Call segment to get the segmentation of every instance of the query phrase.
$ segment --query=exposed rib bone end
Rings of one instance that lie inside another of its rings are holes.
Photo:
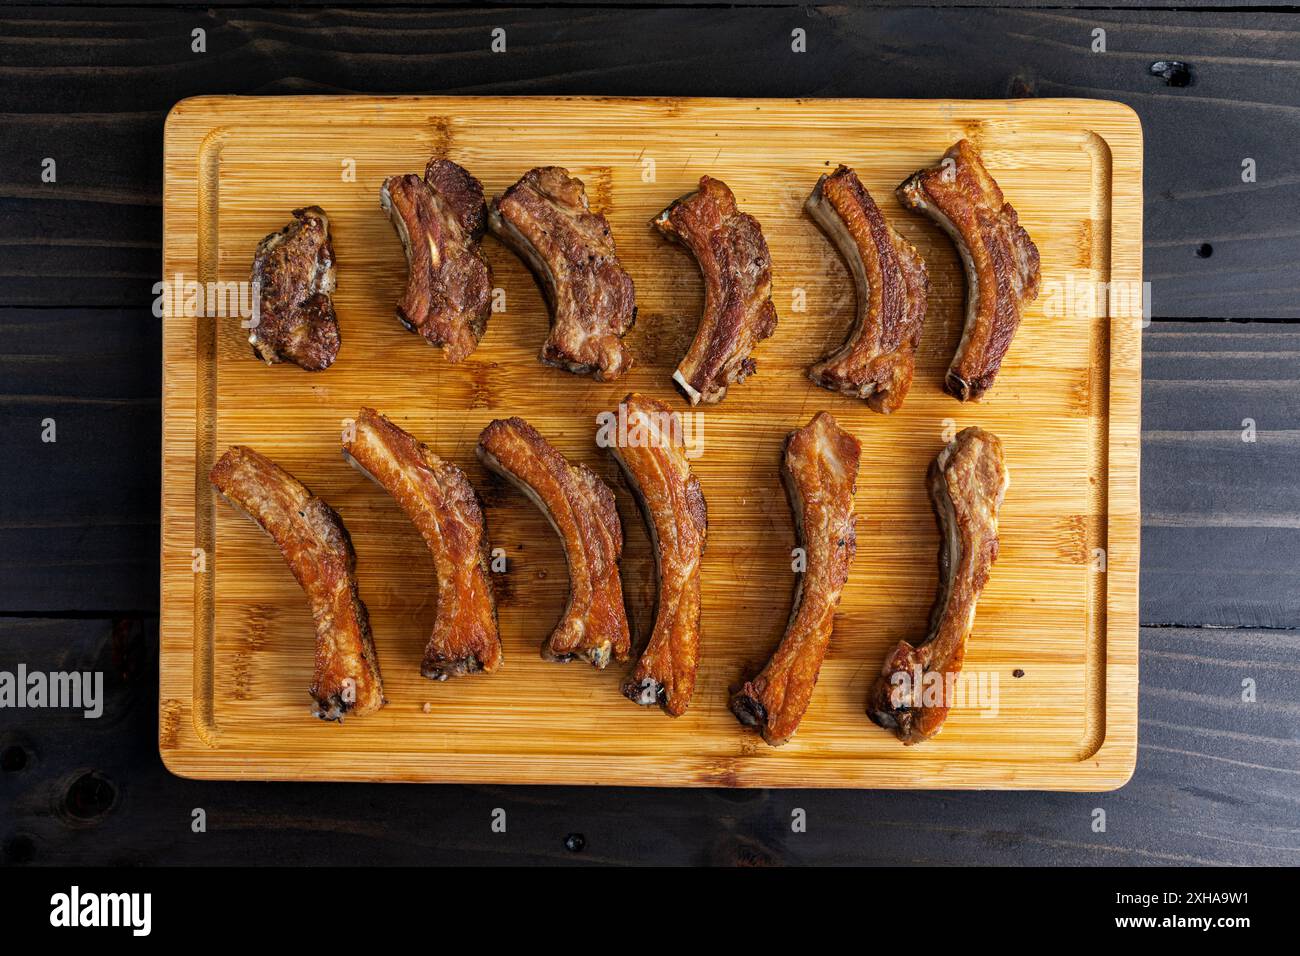
[[[438,681],[444,681],[450,678],[479,673],[490,673],[496,670],[500,659],[500,654],[493,659],[490,667],[485,666],[483,661],[475,654],[455,659],[449,659],[436,655],[431,657],[426,655],[421,665],[421,675],[426,678]]]
[[[930,733],[922,734],[922,723],[918,718],[923,715],[921,700],[921,678],[925,669],[925,655],[921,654],[907,642],[901,641],[887,659],[869,697],[867,713],[871,720],[883,728],[891,730],[906,745],[912,745],[926,738]],[[937,732],[937,723],[930,732]]]
[[[647,676],[638,678],[634,676],[623,683],[621,690],[624,696],[642,706],[663,705],[666,700],[666,687],[654,678]]]
[[[788,742],[792,734],[774,735],[769,718],[769,711],[762,701],[763,692],[755,682],[746,682],[741,689],[733,694],[730,700],[730,709],[740,723],[745,726],[758,728],[764,741],[770,746],[779,747]]]

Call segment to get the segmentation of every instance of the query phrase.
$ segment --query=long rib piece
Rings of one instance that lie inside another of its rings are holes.
[[[808,425],[789,434],[786,444],[783,473],[800,545],[805,551],[806,569],[797,581],[792,611],[782,643],[762,671],[732,696],[731,709],[742,724],[758,727],[766,743],[780,747],[794,734],[808,707],[830,641],[834,616],[856,552],[854,494],[860,459],[860,445],[854,437],[842,429],[828,412],[819,412]]]
[[[928,489],[940,528],[939,586],[926,638],[914,646],[902,640],[887,657],[868,704],[868,714],[874,722],[894,732],[904,744],[913,745],[938,733],[950,709],[955,682],[962,668],[966,644],[974,624],[977,603],[998,554],[998,515],[1009,481],[999,438],[989,432],[973,427],[962,430],[938,455],[928,471]]]
[[[697,478],[692,474],[686,454],[681,420],[666,403],[633,392],[624,399],[619,416],[626,422],[608,448],[620,466],[645,518],[655,552],[658,588],[653,632],[622,692],[633,701],[646,706],[658,703],[672,717],[685,713],[694,690],[699,659],[701,602],[700,567],[707,536],[707,506]]]
[[[310,693],[315,702],[312,713],[326,721],[341,721],[345,714],[363,715],[380,709],[385,703],[379,666],[371,634],[367,609],[359,596],[355,574],[356,559],[349,534],[338,514],[285,470],[257,452],[242,446],[232,446],[213,467],[209,480],[230,502],[253,518],[274,540],[306,595],[316,627],[315,669]]]
[[[821,176],[804,206],[807,212],[835,244],[849,268],[856,287],[856,312],[853,327],[844,345],[808,369],[810,379],[822,387],[865,400],[870,408],[885,415],[900,408],[907,394],[914,374],[915,352],[920,341],[928,294],[927,266],[914,247],[888,225],[874,201],[853,170],[841,164],[833,174]]]
[[[704,309],[693,343],[672,378],[691,405],[721,402],[729,387],[755,373],[756,363],[750,354],[758,343],[774,334],[778,316],[771,300],[772,288],[771,257],[759,223],[751,216],[739,211],[732,191],[722,182],[704,175],[697,191],[677,199],[651,223],[661,234],[686,246],[696,259],[705,283]]]
[[[581,464],[571,464],[530,425],[520,418],[492,421],[481,433],[477,451],[484,464],[516,485],[542,510],[562,540],[570,578],[569,599],[559,622],[542,647],[543,658],[564,662],[578,657],[603,670],[611,659],[625,661],[630,654],[630,635],[618,572],[624,538],[612,490],[593,472]]]
[[[634,285],[618,258],[612,233],[604,215],[590,211],[583,182],[560,167],[539,167],[530,171],[493,203],[488,217],[492,233],[527,263],[541,285],[551,312],[551,330],[538,358],[541,362],[578,374],[593,374],[599,382],[618,378],[632,368],[632,355],[622,340],[636,318]]]
[[[1020,323],[1023,308],[1037,297],[1040,281],[1039,252],[982,161],[978,150],[965,138],[949,149],[939,164],[916,173],[897,188],[901,203],[930,217],[951,237],[964,263],[967,282],[964,332],[945,379],[945,389],[960,400],[979,400],[992,385]]]
[[[434,558],[437,580],[437,611],[432,633],[428,640],[421,667],[422,676],[437,680],[478,672],[492,673],[500,665],[502,656],[495,601],[489,576],[487,530],[479,499],[463,470],[437,456],[431,449],[369,407],[362,409],[352,429],[352,438],[343,442],[344,458],[390,493],[419,531]]]
[[[411,174],[387,178],[381,186],[381,207],[387,212],[403,245],[408,262],[407,290],[396,308],[397,317],[408,330],[421,334],[431,345],[442,347],[447,360],[455,364],[471,354],[485,333],[491,309],[492,272],[480,249],[487,214],[482,186],[477,179],[453,161],[434,158],[428,164],[423,178]]]

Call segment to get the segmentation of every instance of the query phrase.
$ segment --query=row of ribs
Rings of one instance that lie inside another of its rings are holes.
[[[488,230],[527,264],[544,292],[552,324],[538,357],[542,363],[602,381],[618,379],[634,365],[625,338],[638,312],[633,281],[620,262],[608,220],[590,207],[584,183],[559,166],[533,168],[489,205],[480,181],[453,161],[435,157],[423,173],[389,177],[381,186],[381,201],[403,245],[408,263],[406,290],[395,311],[403,326],[443,349],[449,362],[461,362],[479,346],[492,310],[493,274],[480,246]],[[855,284],[856,311],[845,343],[809,368],[808,375],[817,385],[861,400],[885,415],[900,408],[910,387],[929,294],[928,270],[918,251],[891,227],[853,169],[842,166],[819,179],[804,207],[842,255]],[[994,382],[1027,305],[1037,297],[1040,280],[1039,253],[971,142],[962,139],[934,166],[918,171],[896,189],[903,206],[933,219],[952,239],[964,264],[967,290],[962,336],[945,378],[945,389],[960,400],[979,400]],[[740,209],[727,184],[704,175],[697,190],[675,201],[651,221],[652,228],[691,252],[704,280],[704,303],[694,340],[671,378],[691,405],[715,403],[756,371],[755,348],[776,331],[771,257],[759,222]],[[329,367],[340,349],[339,327],[330,296],[336,283],[328,219],[317,206],[294,211],[295,221],[259,245],[252,270],[261,313],[249,339],[257,356],[268,363],[288,361],[313,371]]]
[[[861,456],[860,444],[825,411],[785,441],[782,472],[803,560],[784,637],[766,664],[731,696],[731,710],[743,725],[756,728],[767,743],[779,747],[794,735],[807,710],[832,638],[834,617],[856,553],[854,500]],[[949,687],[960,672],[978,601],[998,552],[998,515],[1009,480],[999,439],[986,431],[968,427],[941,451],[929,469],[928,485],[941,533],[939,586],[927,635],[915,645],[902,640],[889,655],[868,700],[868,716],[909,745],[934,736],[947,716],[950,704],[927,693],[936,678]],[[437,612],[421,665],[422,676],[436,680],[498,670],[502,657],[483,508],[465,473],[373,409],[364,408],[344,434],[343,455],[351,464],[386,490],[420,532],[432,556],[437,578]],[[312,711],[325,721],[376,711],[386,703],[367,610],[359,595],[352,541],[339,515],[285,470],[251,449],[235,445],[215,464],[210,477],[216,489],[270,533],[306,596],[317,629]],[[707,503],[686,456],[680,418],[663,402],[632,392],[621,405],[626,427],[609,447],[642,511],[655,553],[657,596],[652,632],[622,689],[625,696],[642,705],[658,705],[672,717],[685,713],[694,694],[701,644],[701,567],[708,531]],[[545,515],[560,538],[569,572],[569,596],[561,617],[542,644],[542,657],[555,661],[583,660],[600,669],[631,658],[632,642],[620,576],[623,535],[613,490],[587,466],[572,463],[524,419],[512,418],[493,421],[481,432],[476,452],[485,465],[517,486]]]

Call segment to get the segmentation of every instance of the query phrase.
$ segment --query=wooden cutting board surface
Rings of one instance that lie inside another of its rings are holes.
[[[507,782],[642,785],[1108,789],[1127,781],[1136,760],[1140,331],[1135,309],[1080,308],[1078,289],[1141,281],[1142,139],[1138,118],[1121,104],[1084,100],[960,101],[377,97],[206,97],[182,101],[168,117],[165,140],[164,267],[171,282],[247,282],[255,245],[305,204],[328,211],[339,266],[336,302],[344,342],[336,365],[319,374],[253,360],[238,315],[194,318],[169,294],[164,300],[164,446],[160,752],[175,773],[204,778]],[[691,710],[677,721],[626,701],[617,690],[626,668],[544,663],[537,650],[563,607],[568,582],[559,541],[533,505],[478,464],[473,452],[479,430],[493,418],[523,415],[572,460],[589,464],[616,489],[627,541],[622,575],[638,644],[649,633],[654,593],[653,561],[643,523],[611,458],[594,445],[595,416],[635,388],[688,410],[669,378],[694,334],[703,288],[694,261],[650,231],[648,220],[706,174],[723,179],[762,225],[772,252],[778,329],[757,351],[758,374],[687,424],[704,439],[695,467],[709,504],[701,673]],[[640,318],[627,339],[639,364],[623,381],[601,384],[538,364],[548,314],[525,266],[490,237],[483,244],[505,302],[475,354],[457,366],[399,325],[392,310],[406,279],[402,248],[377,199],[385,176],[420,171],[433,154],[464,164],[496,196],[534,165],[562,164],[585,181],[592,205],[609,217],[623,262],[635,281]],[[1002,436],[1012,481],[1001,515],[1001,554],[979,607],[965,666],[991,696],[953,711],[940,737],[908,749],[865,717],[864,700],[890,645],[923,636],[935,590],[938,536],[924,486],[925,467],[955,430],[973,424]],[[791,606],[793,525],[778,473],[783,437],[825,408],[864,446],[857,496],[858,552],[814,699],[795,739],[773,750],[729,714],[727,689],[761,666],[780,639]],[[509,555],[508,572],[494,576],[506,662],[499,673],[433,684],[417,672],[436,607],[432,564],[421,539],[386,493],[343,463],[339,432],[362,405],[372,405],[466,470],[485,501],[491,544]],[[216,456],[237,442],[271,455],[339,511],[352,534],[390,703],[379,713],[333,726],[308,715],[314,629],[303,596],[270,539],[211,492],[205,476]],[[898,206],[892,187],[964,135],[974,140],[1041,252],[1045,294],[1029,308],[994,388],[981,404],[961,404],[942,392],[943,373],[960,335],[964,283],[957,254],[935,226]],[[887,418],[809,383],[803,369],[843,340],[855,305],[846,266],[801,208],[816,179],[840,162],[854,167],[888,218],[928,261],[933,289],[912,390],[902,411]]]

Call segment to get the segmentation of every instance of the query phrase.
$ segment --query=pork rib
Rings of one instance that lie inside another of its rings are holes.
[[[485,522],[478,498],[465,473],[371,408],[363,408],[343,445],[344,458],[390,493],[420,532],[433,556],[437,577],[437,610],[434,626],[423,656],[421,675],[437,680],[478,672],[492,673],[500,666],[502,654],[494,596],[488,573],[488,541]]]
[[[916,173],[897,187],[901,203],[930,217],[951,237],[964,263],[967,282],[963,335],[946,375],[945,390],[960,400],[979,400],[992,385],[1021,320],[1023,308],[1037,297],[1040,281],[1039,250],[1019,223],[1015,209],[1004,201],[1000,188],[983,164],[978,150],[965,138],[949,149],[939,164]]]
[[[794,516],[799,543],[806,553],[806,570],[797,580],[792,610],[782,642],[763,670],[731,697],[731,709],[742,724],[758,727],[768,745],[781,746],[794,734],[810,702],[831,637],[834,616],[856,552],[854,494],[860,459],[860,444],[826,412],[819,412],[808,425],[789,434],[786,444],[783,475]]]
[[[233,504],[254,519],[273,538],[308,600],[316,630],[315,667],[310,693],[315,702],[312,712],[324,721],[341,721],[346,714],[363,715],[380,709],[385,704],[381,677],[366,607],[359,596],[355,574],[356,560],[349,533],[337,513],[273,461],[244,446],[232,446],[212,468],[209,481]]]
[[[887,224],[874,201],[853,170],[841,164],[833,174],[821,176],[804,206],[807,212],[838,248],[852,275],[856,290],[856,319],[845,344],[808,369],[810,379],[822,387],[865,400],[870,409],[886,415],[901,407],[913,379],[915,352],[920,341],[928,293],[927,269],[917,250]]]
[[[492,273],[479,245],[486,226],[486,208],[481,182],[453,161],[434,158],[428,163],[423,179],[413,174],[389,177],[381,186],[380,200],[402,242],[408,262],[407,289],[395,312],[406,329],[421,334],[431,345],[442,347],[448,362],[460,362],[474,351],[486,330],[491,309]]]
[[[542,657],[562,662],[580,658],[603,670],[610,660],[626,661],[630,651],[630,636],[618,570],[624,538],[612,490],[593,472],[582,465],[571,464],[530,425],[520,418],[493,421],[482,431],[476,452],[485,465],[517,486],[543,511],[562,540],[570,578],[568,602],[558,624],[542,646]]]
[[[653,631],[629,679],[623,685],[623,694],[641,705],[660,704],[671,717],[685,713],[693,694],[699,657],[701,601],[700,566],[707,535],[707,506],[697,478],[692,473],[686,456],[681,420],[666,403],[633,392],[624,399],[619,415],[626,423],[607,447],[619,464],[643,513],[655,553],[658,591]]]
[[[672,377],[691,405],[721,402],[731,384],[743,381],[757,369],[751,354],[757,343],[773,335],[778,320],[772,300],[771,258],[759,222],[738,209],[734,195],[724,182],[704,176],[700,181],[698,190],[676,200],[651,223],[664,236],[685,245],[696,259],[705,283],[704,309],[694,341]]]
[[[258,300],[258,313],[248,339],[255,356],[270,365],[286,361],[312,372],[327,369],[335,360],[342,342],[331,296],[336,286],[335,263],[327,216],[319,206],[310,206],[293,210],[294,221],[263,239],[256,249],[251,275],[253,288]]]
[[[868,714],[874,722],[894,732],[905,745],[915,744],[938,733],[953,702],[949,696],[962,667],[966,644],[974,624],[977,602],[998,554],[998,515],[1009,481],[999,438],[974,426],[960,432],[938,455],[928,471],[928,489],[940,529],[939,585],[927,636],[915,646],[902,640],[888,656],[868,702]]]
[[[539,356],[540,362],[578,374],[593,374],[598,382],[619,378],[633,366],[632,356],[622,339],[634,324],[636,313],[634,285],[618,259],[612,234],[604,215],[590,211],[584,184],[561,167],[540,167],[529,171],[499,198],[493,201],[488,222],[493,234],[525,261],[542,287],[551,313],[551,330]]]

